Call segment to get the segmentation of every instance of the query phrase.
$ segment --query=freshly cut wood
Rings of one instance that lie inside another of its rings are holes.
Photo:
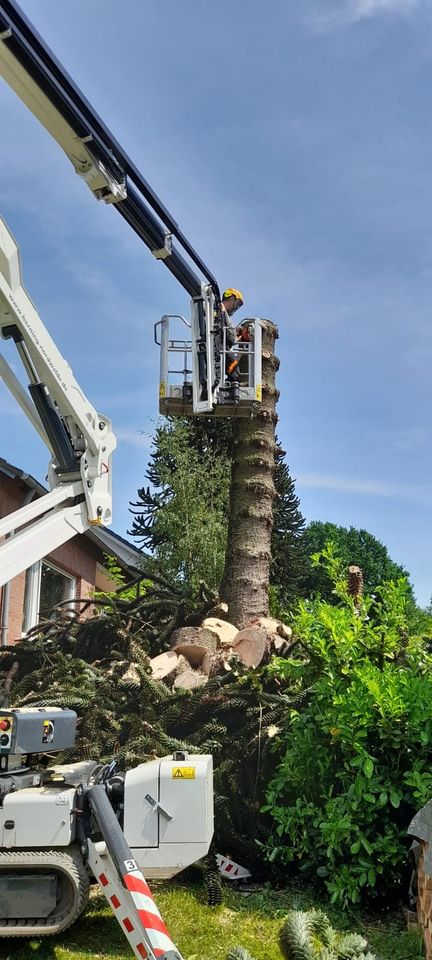
[[[203,627],[210,629],[216,634],[222,646],[226,645],[231,646],[234,639],[237,635],[238,631],[237,627],[225,620],[215,617],[208,617],[203,622]]]
[[[189,664],[185,658],[174,651],[167,651],[158,655],[150,660],[150,665],[153,679],[163,681],[169,685],[173,682],[178,675],[188,668]]]
[[[277,635],[286,640],[290,640],[292,636],[292,629],[288,626],[275,618],[265,617],[261,617],[250,622],[252,626],[258,625],[262,626],[267,630],[268,634],[272,634]]]
[[[188,690],[193,690],[205,685],[208,681],[208,677],[198,670],[193,670],[190,666],[174,680],[173,689],[177,690],[181,689]]]
[[[200,669],[208,678],[212,678],[215,676],[222,675],[227,671],[232,669],[228,661],[226,652],[221,650],[212,655],[207,653],[203,658]]]
[[[228,604],[224,602],[221,602],[212,608],[208,612],[208,616],[212,618],[214,617],[224,619],[228,611]]]
[[[172,645],[172,649],[178,654],[183,654],[186,658],[191,666],[196,667],[200,665],[205,654],[207,653],[214,654],[218,646],[218,639],[216,634],[212,631],[203,627],[184,627],[174,631],[171,639]]]
[[[272,647],[277,654],[282,652],[287,645],[287,640],[277,635],[272,641]]]
[[[265,659],[269,651],[270,646],[268,633],[263,626],[258,624],[253,626],[249,626],[239,631],[233,643],[232,652],[241,659],[246,666],[254,668],[258,667]]]

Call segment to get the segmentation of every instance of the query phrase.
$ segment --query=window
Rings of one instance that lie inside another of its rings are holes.
[[[25,587],[23,621],[22,630],[24,635],[42,619],[55,618],[58,614],[53,609],[57,604],[74,598],[76,593],[76,579],[50,563],[39,561],[27,570]]]

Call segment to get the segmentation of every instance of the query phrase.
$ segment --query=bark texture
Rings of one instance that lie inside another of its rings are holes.
[[[275,454],[276,403],[279,395],[275,387],[275,377],[279,362],[274,353],[274,345],[278,335],[277,327],[269,321],[263,321],[262,392],[262,404],[252,419],[239,419],[235,421],[233,456],[230,493],[228,537],[224,572],[221,589],[221,597],[229,605],[228,619],[240,629],[256,617],[269,615],[268,596],[273,518]]]
[[[421,851],[417,866],[417,884],[418,888],[417,907],[417,913],[419,924],[423,934],[425,950],[426,960],[432,960],[432,877],[425,874],[424,867],[424,856],[429,844],[423,841],[421,844]]]

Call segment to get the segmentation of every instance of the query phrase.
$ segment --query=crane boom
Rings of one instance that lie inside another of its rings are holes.
[[[173,246],[172,237],[176,239],[183,251],[211,288],[216,299],[220,297],[218,285],[214,276],[187,239],[169,212],[107,127],[16,3],[11,0],[0,0],[0,74],[45,127],[65,152],[79,175],[85,179],[96,198],[112,204],[144,242],[157,259],[161,259],[191,297],[200,297],[202,281],[182,254]]]
[[[83,533],[92,524],[109,525],[112,515],[111,459],[116,443],[109,418],[95,410],[76,380],[70,367],[56,347],[24,286],[18,247],[4,220],[0,216],[0,332],[3,338],[13,340],[28,377],[30,397],[26,395],[17,377],[4,359],[0,356],[0,375],[49,449],[51,456],[48,472],[50,493],[14,512],[0,521],[0,586],[78,533]]]

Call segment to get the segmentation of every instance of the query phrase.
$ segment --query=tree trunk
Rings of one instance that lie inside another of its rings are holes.
[[[275,429],[277,418],[275,407],[279,394],[275,387],[275,375],[280,363],[274,354],[274,345],[278,334],[276,326],[268,321],[263,321],[262,374],[262,404],[252,419],[239,419],[234,422],[233,455],[231,479],[228,534],[224,573],[221,588],[221,598],[228,603],[229,610],[227,618],[240,629],[255,617],[268,615],[268,600],[273,514],[275,454]]]

